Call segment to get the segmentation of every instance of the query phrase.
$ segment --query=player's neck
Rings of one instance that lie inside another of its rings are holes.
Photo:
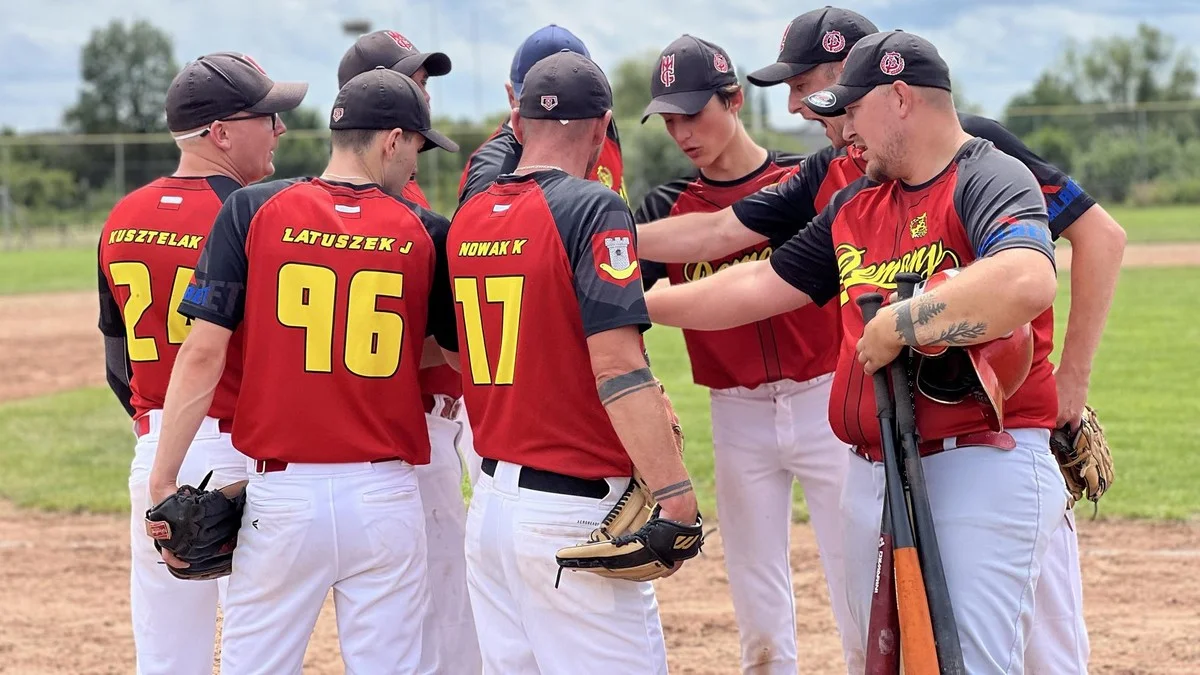
[[[194,152],[184,151],[181,155],[177,168],[172,175],[180,177],[204,177],[218,175],[227,177],[244,186],[250,183],[241,175],[227,158],[223,156],[215,159],[206,157]]]
[[[768,152],[754,141],[744,129],[739,127],[737,132],[723,152],[709,165],[700,170],[705,179],[716,181],[734,181],[745,177],[761,167],[766,160]]]
[[[973,138],[962,130],[955,116],[950,120],[934,122],[923,126],[920,133],[909,138],[911,148],[924,148],[923,152],[909,154],[908,166],[901,180],[908,185],[921,185],[935,178],[944,171],[953,160],[964,143]]]
[[[339,148],[333,150],[328,163],[321,177],[327,180],[354,185],[383,184],[383,176],[373,169],[356,153],[348,152]]]
[[[519,174],[528,173],[548,167],[556,167],[573,176],[585,178],[588,170],[588,156],[577,152],[573,152],[571,148],[561,148],[546,147],[540,144],[530,144],[523,149],[522,155],[514,172]]]

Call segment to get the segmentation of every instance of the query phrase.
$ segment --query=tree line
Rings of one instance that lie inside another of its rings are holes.
[[[1200,142],[1200,103],[1194,109],[1198,76],[1192,53],[1156,28],[1141,24],[1133,36],[1114,36],[1083,43],[1069,43],[1057,62],[1037,76],[1030,88],[1011,99],[1001,120],[1038,153],[1070,172],[1096,197],[1106,202],[1163,203],[1200,203]],[[163,135],[164,142],[84,145],[47,143],[0,146],[0,180],[17,212],[33,225],[98,222],[120,195],[174,169],[178,151]],[[115,21],[93,32],[80,54],[82,85],[77,102],[64,112],[60,127],[63,134],[165,133],[163,105],[168,85],[179,68],[170,35],[145,20],[130,22]],[[611,70],[615,115],[625,157],[627,189],[633,206],[654,185],[694,170],[656,119],[640,125],[640,113],[650,97],[649,79],[657,54],[652,52],[628,57]],[[459,177],[471,151],[491,135],[507,113],[498,106],[497,112],[480,120],[451,119],[439,115],[434,123],[464,147],[461,153],[423,153],[418,180],[437,208],[448,215],[454,210]],[[328,153],[327,141],[318,133],[284,138],[276,153],[276,177],[311,175],[322,170]],[[743,119],[754,136],[768,148],[796,152],[812,151],[799,137],[772,129],[766,117],[766,91],[747,85]],[[283,116],[290,130],[325,130],[326,111],[308,105]],[[0,130],[0,135],[14,136],[13,130]]]

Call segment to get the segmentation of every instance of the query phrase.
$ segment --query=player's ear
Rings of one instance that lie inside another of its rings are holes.
[[[388,131],[382,135],[384,138],[382,145],[384,156],[389,158],[397,155],[405,143],[404,130],[397,128]]]
[[[897,112],[901,118],[905,118],[910,114],[916,97],[916,91],[905,82],[897,80],[892,83],[889,93],[889,96],[894,100]]]
[[[603,116],[595,131],[594,145],[602,145],[604,142],[607,134],[607,130],[611,122],[613,112],[609,110]]]
[[[230,127],[219,120],[214,122],[210,126],[210,131],[208,137],[217,147],[225,151],[229,151],[232,146],[230,135]]]
[[[512,85],[511,82],[506,82],[505,85],[506,93],[508,97],[510,108],[517,108],[519,104],[518,98]]]
[[[517,142],[523,145],[524,143],[524,133],[522,121],[518,108],[514,107],[511,111],[510,116],[510,124],[513,130]]]
[[[736,117],[744,105],[745,99],[744,92],[740,87],[729,100],[729,104],[728,108]]]

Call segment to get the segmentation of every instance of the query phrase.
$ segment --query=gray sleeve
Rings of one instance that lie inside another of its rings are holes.
[[[1054,251],[1049,226],[1047,209],[1038,183],[1033,174],[1019,161],[989,146],[976,155],[960,162],[958,180],[954,195],[955,209],[962,222],[977,259],[1011,248],[1031,248],[1043,253],[1054,263]]]

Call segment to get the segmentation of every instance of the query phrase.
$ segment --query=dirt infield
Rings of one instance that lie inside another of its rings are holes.
[[[127,520],[114,516],[57,516],[18,510],[0,501],[0,608],[0,673],[129,673],[134,665],[129,621]],[[1190,572],[1200,560],[1200,526],[1099,521],[1080,523],[1087,615],[1093,647],[1091,673],[1132,675],[1200,672],[1200,610],[1200,584]],[[716,675],[736,672],[737,642],[719,533],[710,538],[703,557],[658,585],[672,673]],[[810,527],[797,524],[792,535],[796,609],[803,673],[839,673],[842,663]],[[325,604],[306,657],[306,673],[342,673],[331,602]]]
[[[128,595],[128,525],[121,516],[56,515],[20,510],[0,500],[0,673],[129,673],[133,664]],[[1092,674],[1200,673],[1200,584],[1191,573],[1200,561],[1200,525],[1122,521],[1080,522],[1087,619],[1092,637]],[[92,292],[0,297],[0,401],[104,384],[102,343],[96,328],[96,300]],[[704,557],[689,564],[683,573],[658,584],[673,673],[720,674],[737,672],[737,635],[723,565],[720,532],[710,538]],[[840,673],[841,659],[810,527],[797,524],[792,534],[796,613],[803,673]],[[331,603],[326,603],[306,659],[306,673],[341,673]],[[1126,266],[1200,264],[1200,245],[1131,246],[1126,253]],[[1060,251],[1059,269],[1069,266],[1069,252]]]

